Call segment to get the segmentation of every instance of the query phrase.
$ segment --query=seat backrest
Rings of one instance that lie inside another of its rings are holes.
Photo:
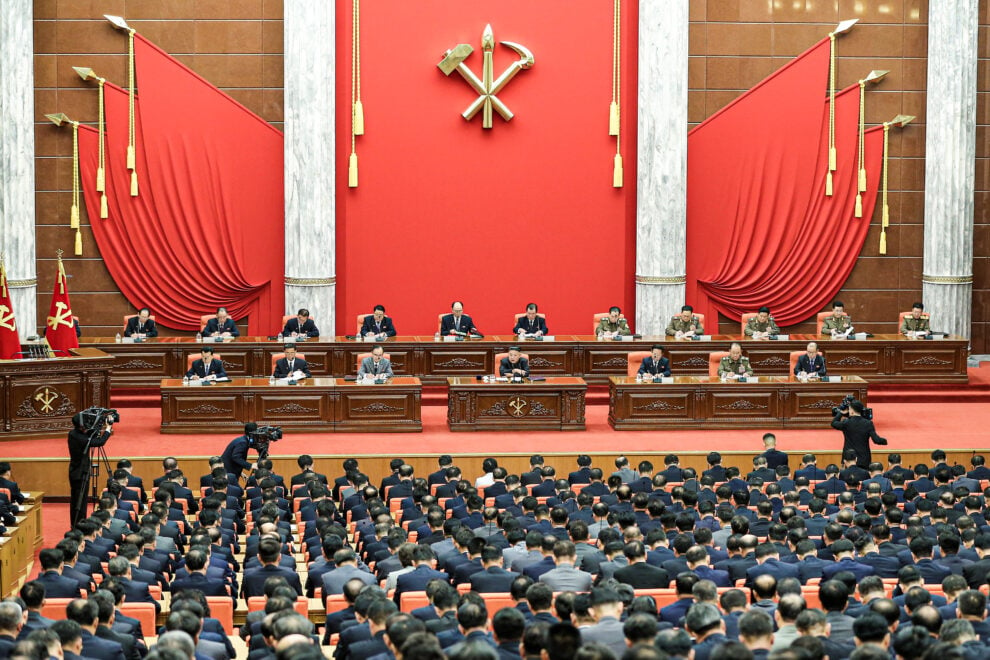
[[[429,600],[425,591],[414,591],[410,592],[405,592],[400,595],[400,610],[403,612],[411,612],[415,609],[429,605]]]
[[[718,351],[709,353],[709,377],[713,378],[718,376],[718,369],[720,362],[723,357],[729,356],[729,352],[725,351]]]
[[[252,612],[262,610],[264,609],[266,602],[266,598],[263,596],[252,596],[247,599],[248,612]]]
[[[499,353],[494,356],[494,375],[499,376],[499,366],[502,359],[508,357],[508,352],[502,352],[504,353]],[[528,361],[530,356],[526,353],[521,353],[521,357],[526,359]]]
[[[201,315],[200,330],[204,329],[209,321],[216,318],[216,314],[209,314]]]
[[[41,610],[41,616],[48,618],[58,620],[67,619],[66,609],[67,605],[75,599],[72,598],[46,598]]]
[[[363,325],[364,321],[367,316],[371,316],[373,314],[358,314],[356,317],[356,327],[357,329],[356,334],[360,335]]]
[[[275,366],[277,361],[285,357],[285,353],[283,352],[281,353],[276,353],[271,356],[271,372],[274,373]],[[295,357],[299,359],[305,360],[305,354],[297,352]]]
[[[742,314],[741,321],[740,330],[740,334],[744,334],[746,326],[749,320],[757,316],[758,312],[748,312]]]
[[[700,313],[694,313],[694,315],[702,326],[703,328],[705,325],[705,315]],[[710,332],[709,332],[708,334],[714,334]]]
[[[187,354],[186,370],[191,369],[193,363],[196,359],[200,359],[201,355],[197,354]],[[213,357],[214,359],[223,361],[219,353],[214,352]]]
[[[637,374],[643,359],[651,355],[651,351],[635,351],[627,354],[627,375],[633,377]]]
[[[230,597],[224,596],[207,596],[206,599],[210,609],[210,613],[211,617],[217,619],[221,624],[226,634],[230,635],[233,634],[233,611],[234,613],[233,601]]]
[[[607,312],[595,314],[593,320],[592,334],[595,334],[600,323],[603,318],[609,318],[609,312],[605,311]],[[625,315],[620,313],[619,319],[625,319]]]
[[[356,364],[355,368],[356,370],[360,368],[361,363],[365,358],[372,357],[372,352],[366,352],[357,354],[356,359]],[[386,359],[391,360],[391,354],[386,352],[387,353],[383,353],[383,358]]]
[[[142,602],[133,602],[129,603],[125,601],[119,607],[120,612],[126,616],[138,619],[141,623],[142,630],[148,635],[152,634],[157,631],[156,620],[156,611],[154,603]]]
[[[130,319],[135,318],[139,316],[138,314],[123,315],[123,331],[126,331],[128,323]],[[152,315],[148,318],[154,322],[156,316]]]

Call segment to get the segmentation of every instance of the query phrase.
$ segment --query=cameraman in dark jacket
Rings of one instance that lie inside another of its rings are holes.
[[[89,452],[90,448],[104,446],[112,432],[111,419],[106,421],[105,427],[102,431],[95,429],[85,429],[84,413],[78,413],[73,416],[72,421],[74,427],[69,433],[67,438],[70,461],[68,471],[70,487],[70,521],[73,528],[78,520],[85,518],[87,505],[86,490],[91,468]]]
[[[831,423],[832,427],[843,432],[844,438],[843,453],[848,449],[855,451],[857,458],[857,465],[865,469],[869,467],[871,460],[870,440],[879,445],[887,445],[887,440],[877,434],[872,421],[863,416],[866,409],[862,402],[854,399],[848,403],[847,407],[834,409],[835,415]]]

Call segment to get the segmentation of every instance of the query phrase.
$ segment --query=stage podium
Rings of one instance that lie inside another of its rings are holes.
[[[113,356],[94,348],[72,349],[72,356],[36,359],[0,360],[0,440],[60,436],[72,428],[71,419],[74,414],[92,406],[109,407],[110,399],[111,371],[114,360]],[[30,344],[21,348],[28,353]]]

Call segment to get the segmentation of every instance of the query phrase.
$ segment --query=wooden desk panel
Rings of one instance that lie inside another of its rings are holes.
[[[267,378],[234,379],[230,382],[211,385],[183,385],[180,379],[161,380],[162,416],[161,433],[240,433],[246,421],[254,421],[261,425],[281,426],[285,431],[328,432],[422,432],[421,407],[421,382],[416,378],[398,377],[385,384],[367,385],[335,379],[313,377],[302,381],[296,385],[270,385]]]
[[[585,430],[585,397],[587,386],[583,379],[570,377],[552,377],[540,382],[504,383],[485,383],[473,378],[448,378],[448,426],[453,431],[561,430],[559,431]]]
[[[34,437],[49,437],[66,432],[72,428],[71,419],[74,414],[92,406],[106,407],[110,405],[111,370],[114,360],[113,356],[93,348],[73,349],[74,356],[37,360],[0,360],[0,439],[18,439]]]
[[[880,335],[868,340],[831,340],[809,335],[792,335],[786,341],[742,340],[735,336],[714,336],[711,341],[689,341],[647,336],[635,341],[601,341],[593,336],[557,335],[554,342],[520,341],[515,336],[497,336],[454,342],[434,341],[432,337],[400,336],[381,342],[392,358],[395,374],[418,377],[426,385],[445,385],[447,377],[469,377],[494,373],[494,355],[515,344],[530,355],[532,371],[538,375],[583,377],[589,384],[608,384],[608,377],[625,375],[628,352],[647,351],[654,342],[664,344],[675,375],[708,375],[708,353],[727,350],[733,341],[739,341],[759,375],[788,375],[790,351],[803,351],[808,341],[817,340],[832,374],[862,376],[871,382],[966,383],[967,343],[966,339],[928,340],[907,339],[899,335]],[[180,378],[186,371],[186,355],[198,354],[200,346],[189,338],[156,338],[140,343],[115,343],[113,339],[90,339],[86,345],[102,349],[118,358],[112,369],[116,386],[157,388],[162,377]],[[284,350],[282,343],[258,337],[247,337],[227,342],[209,343],[222,357],[229,375],[262,377],[271,374],[271,356]],[[339,376],[356,373],[356,355],[370,351],[373,344],[340,338],[336,341],[310,341],[298,343],[298,350],[304,353],[314,376]]]
[[[766,376],[749,379],[746,383],[724,382],[704,376],[680,376],[663,383],[637,383],[634,378],[625,376],[610,378],[610,400],[609,423],[615,430],[647,430],[663,428],[826,428],[832,418],[831,409],[839,405],[843,397],[851,394],[865,403],[867,399],[867,383],[859,377],[843,377],[842,382],[802,382],[779,376]]]

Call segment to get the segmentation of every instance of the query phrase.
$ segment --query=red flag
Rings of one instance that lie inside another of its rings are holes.
[[[68,349],[78,347],[78,339],[76,335],[67,285],[67,281],[62,261],[59,257],[57,275],[49,314],[47,318],[45,336],[49,344],[57,356],[68,355]]]
[[[0,262],[0,359],[14,359],[20,350],[20,342],[17,332],[14,314],[7,285],[7,279],[4,265]]]

